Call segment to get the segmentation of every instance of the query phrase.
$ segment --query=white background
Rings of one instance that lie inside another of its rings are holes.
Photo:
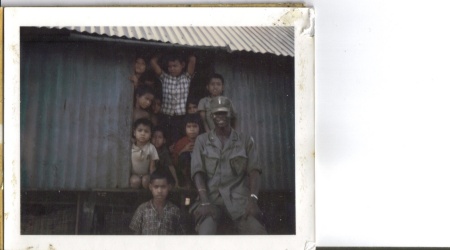
[[[309,1],[316,9],[316,227],[316,238],[319,245],[411,246],[450,246],[450,118],[450,27],[449,7],[442,1]]]
[[[320,246],[335,245],[386,246],[450,246],[450,118],[450,11],[445,1],[343,1],[309,0],[306,5],[315,6],[316,16],[316,222],[316,238]],[[115,3],[112,1],[96,1],[100,3]],[[11,0],[2,2],[7,6]],[[217,4],[224,1],[209,1]]]

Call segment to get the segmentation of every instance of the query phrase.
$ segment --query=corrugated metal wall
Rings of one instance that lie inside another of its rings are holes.
[[[137,47],[105,42],[54,42],[46,43],[28,42],[21,45],[21,151],[22,189],[59,189],[82,190],[93,188],[122,188],[128,186],[130,162],[130,141],[132,102],[132,89],[128,79]],[[207,56],[214,65],[208,69],[200,64],[196,71],[209,71],[213,68],[225,78],[225,95],[231,98],[238,113],[238,129],[253,136],[257,144],[261,163],[263,167],[262,188],[266,190],[293,190],[295,185],[294,132],[294,69],[293,58],[249,53],[228,53],[212,49],[210,53],[200,53],[199,58]]]
[[[105,188],[128,187],[130,161],[130,141],[132,102],[132,88],[128,80],[134,55],[121,45],[120,50],[111,43],[23,42],[21,46],[21,187],[28,189],[70,189],[82,190],[92,188]]]
[[[263,172],[261,185],[263,189],[278,190],[293,190],[295,186],[295,150],[294,117],[295,113],[294,102],[294,59],[269,55],[260,55],[248,53],[236,53],[230,54],[220,53],[215,60],[215,70],[225,77],[225,95],[231,99],[236,108],[238,115],[238,129],[253,136],[257,145]]]

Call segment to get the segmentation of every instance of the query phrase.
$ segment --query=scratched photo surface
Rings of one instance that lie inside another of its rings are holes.
[[[5,183],[5,246],[26,248],[79,249],[87,244],[115,249],[138,248],[143,244],[173,248],[182,245],[186,247],[224,249],[235,248],[258,249],[262,246],[282,246],[286,248],[310,248],[314,239],[314,86],[313,11],[301,8],[57,8],[5,8],[5,77],[5,117],[12,117],[5,121],[5,160],[5,178],[13,181]],[[216,233],[227,237],[199,237],[191,209],[199,195],[196,189],[187,189],[183,171],[176,172],[181,188],[172,189],[167,199],[180,209],[180,223],[189,237],[158,237],[149,242],[147,237],[136,237],[129,226],[139,205],[150,200],[153,196],[147,188],[134,189],[129,186],[132,169],[133,122],[136,118],[139,85],[151,85],[153,92],[152,106],[147,107],[150,118],[161,118],[153,108],[158,98],[163,101],[162,84],[150,62],[153,57],[158,57],[157,63],[165,70],[171,55],[179,55],[187,66],[192,55],[196,57],[195,68],[187,92],[187,103],[199,104],[201,99],[209,96],[207,85],[212,72],[223,76],[223,95],[229,98],[233,105],[232,127],[238,132],[251,136],[261,172],[257,204],[264,215],[258,218],[269,236],[239,236],[233,221],[223,215]]]

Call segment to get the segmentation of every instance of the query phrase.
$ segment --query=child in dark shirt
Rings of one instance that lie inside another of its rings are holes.
[[[161,97],[157,95],[153,99],[151,107],[152,114],[151,119],[153,127],[154,126],[159,126],[166,127],[161,124],[161,120],[164,120],[160,117],[162,117],[161,108],[162,103],[161,101]]]
[[[178,187],[179,184],[175,167],[172,163],[172,159],[171,159],[169,151],[165,145],[166,141],[163,129],[160,127],[155,127],[153,130],[152,143],[155,147],[158,153],[159,159],[156,163],[156,168],[162,168],[169,169],[171,174],[175,181],[175,187]]]
[[[186,113],[189,114],[197,114],[198,103],[198,99],[191,97],[189,97],[187,101],[186,108]]]
[[[185,132],[186,136],[177,141],[173,149],[172,155],[172,159],[176,166],[181,170],[183,177],[183,185],[189,189],[192,185],[190,174],[190,169],[191,153],[192,153],[195,141],[200,132],[201,122],[201,117],[197,114],[187,114],[185,120]]]
[[[154,94],[152,88],[146,85],[140,85],[136,88],[135,93],[135,101],[133,113],[133,121],[135,121],[141,118],[151,119],[151,114],[148,110],[150,107],[154,98]]]

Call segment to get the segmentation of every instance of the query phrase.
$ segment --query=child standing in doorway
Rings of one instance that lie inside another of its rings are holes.
[[[177,141],[173,149],[172,158],[173,161],[182,174],[182,185],[188,189],[192,187],[192,182],[190,176],[191,154],[193,150],[195,141],[200,132],[201,123],[201,119],[198,114],[187,114],[184,122],[185,126],[185,132],[186,136]]]
[[[133,74],[129,78],[131,83],[133,84],[134,88],[138,88],[137,87],[142,81],[141,76],[145,73],[146,69],[146,62],[144,56],[137,56],[135,60],[134,66],[134,70]]]
[[[161,109],[163,116],[163,121],[160,121],[167,129],[169,137],[168,140],[170,145],[176,141],[181,137],[181,130],[184,117],[186,110],[186,103],[189,91],[191,80],[194,74],[196,62],[196,57],[192,55],[189,58],[187,63],[182,59],[181,55],[174,55],[167,55],[167,68],[165,72],[158,62],[159,58],[157,55],[151,59],[151,67],[160,79],[162,86],[162,105]]]
[[[133,132],[134,142],[132,146],[131,158],[132,164],[130,182],[130,187],[134,188],[138,188],[142,187],[147,188],[149,183],[150,178],[150,174],[155,171],[155,161],[159,159],[156,148],[150,143],[151,135],[151,121],[145,118],[142,118],[135,121],[133,125]]]
[[[175,181],[175,188],[177,188],[179,184],[177,176],[177,173],[171,158],[170,153],[166,145],[166,141],[163,129],[160,127],[154,127],[153,132],[152,139],[152,143],[155,147],[158,153],[159,159],[156,163],[156,169],[161,168],[169,169],[170,172]]]
[[[224,87],[224,79],[222,75],[214,73],[209,76],[208,81],[206,87],[209,93],[209,96],[202,98],[199,103],[197,109],[203,122],[204,127],[207,132],[211,131],[215,126],[213,120],[210,106],[210,102],[212,98],[223,95]],[[234,123],[236,118],[236,114],[232,105],[231,107],[231,111],[232,123]]]
[[[136,88],[135,93],[135,101],[133,113],[133,121],[135,121],[141,118],[151,119],[151,114],[149,111],[149,109],[152,103],[154,96],[154,94],[152,88],[146,85],[140,85]]]

